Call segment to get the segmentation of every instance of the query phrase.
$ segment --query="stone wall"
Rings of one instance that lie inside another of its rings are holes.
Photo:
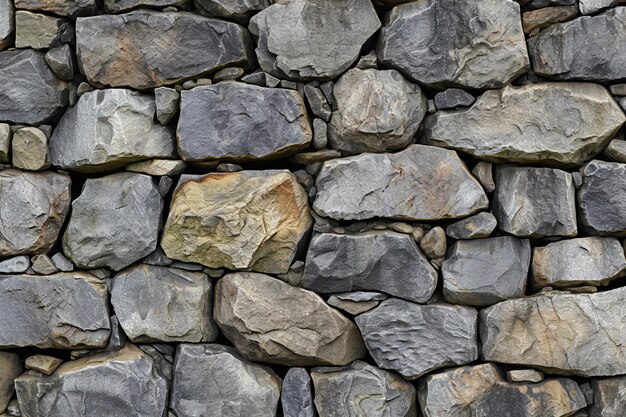
[[[626,417],[626,260],[622,241],[626,233],[626,0],[609,0],[183,0],[0,0],[0,417]]]

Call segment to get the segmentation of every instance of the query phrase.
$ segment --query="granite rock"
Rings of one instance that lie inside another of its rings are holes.
[[[290,368],[287,372],[283,381],[281,396],[282,411],[284,417],[317,417],[318,415],[313,400],[313,393],[312,389],[311,378],[305,368]]]
[[[51,13],[62,16],[69,16],[73,17],[78,16],[85,16],[93,14],[96,12],[96,0],[14,0],[16,8],[26,10]]]
[[[488,212],[482,212],[449,225],[445,229],[447,236],[454,239],[472,239],[485,238],[490,236],[497,226],[497,221],[493,214]]]
[[[0,413],[3,413],[6,409],[9,402],[13,396],[14,392],[14,379],[20,375],[23,369],[21,360],[17,354],[8,352],[0,352]]]
[[[54,48],[73,41],[74,37],[74,29],[71,23],[66,19],[46,15],[23,10],[18,10],[15,14],[15,48],[47,49]]]
[[[0,261],[0,273],[5,274],[9,274],[24,273],[30,268],[31,264],[29,257],[25,255],[22,255],[13,257]]]

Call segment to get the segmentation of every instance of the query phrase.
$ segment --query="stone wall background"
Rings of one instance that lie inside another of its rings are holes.
[[[266,417],[501,417],[626,417],[626,262],[622,240],[626,233],[626,2],[619,0],[379,0],[195,0],[0,0],[0,350],[0,415],[16,417]]]

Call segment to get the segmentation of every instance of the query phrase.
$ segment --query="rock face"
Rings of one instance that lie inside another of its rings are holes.
[[[281,396],[282,411],[284,417],[318,417],[313,401],[313,395],[311,383],[311,378],[305,368],[290,368],[283,381]]]
[[[379,60],[383,65],[396,68],[412,79],[430,87],[460,86],[480,89],[501,87],[528,70],[529,64],[521,23],[519,5],[511,0],[467,0],[451,2],[436,0],[427,2],[415,2],[396,6],[387,16],[379,38],[377,49]]]
[[[472,177],[466,167],[455,152],[439,148],[420,145],[412,145],[405,150],[394,154],[368,154],[326,161],[316,179],[317,193],[313,207],[318,214],[338,220],[360,220],[375,217],[383,217],[408,220],[436,220],[463,217],[467,216],[487,207],[488,200],[478,181]],[[437,184],[437,189],[433,188],[432,184]]]
[[[64,81],[58,79],[46,63],[44,53],[29,49],[0,52],[0,83],[3,87],[0,99],[0,120],[15,123],[38,124],[48,121],[59,114],[68,103],[68,84]]]
[[[106,285],[90,274],[82,272],[75,272],[35,277],[27,275],[7,275],[0,277],[0,348],[7,348],[31,346],[42,348],[80,349],[106,346],[110,331]]]
[[[44,253],[51,249],[57,238],[70,206],[70,189],[71,181],[68,176],[50,172],[42,173],[32,173],[11,169],[0,171],[0,228],[0,256]]]
[[[315,405],[321,416],[353,417],[365,416],[372,417],[392,416],[397,417],[417,417],[416,392],[412,384],[393,373],[379,369],[364,362],[356,361],[349,366],[340,368],[314,368],[311,375],[315,389]]]
[[[169,129],[154,122],[155,104],[153,97],[124,89],[109,89],[87,92],[80,97],[76,106],[69,109],[62,117],[50,140],[50,150],[53,164],[57,167],[84,172],[104,172],[116,169],[129,163],[146,159],[175,157],[174,135]]]
[[[568,167],[582,165],[603,149],[624,122],[626,118],[606,89],[599,85],[588,83],[540,83],[517,87],[508,86],[501,90],[488,91],[478,98],[474,105],[466,110],[440,111],[425,119],[421,139],[423,143],[459,150],[481,159],[497,162],[535,163]]]
[[[589,408],[589,413],[590,417],[618,417],[622,414],[626,406],[626,377],[620,377],[595,379],[591,381],[591,385],[593,392],[593,401]]]
[[[117,271],[146,256],[156,249],[163,201],[156,183],[147,175],[131,173],[118,173],[99,178],[87,179],[81,194],[72,204],[72,214],[63,238],[63,251],[77,265],[82,268],[94,268],[107,267]]]
[[[252,17],[249,28],[253,35],[258,38],[256,53],[261,69],[275,77],[302,80],[318,79],[323,80],[334,78],[341,74],[357,60],[362,46],[380,28],[380,22],[372,5],[369,0],[292,0],[273,4]]]
[[[145,11],[136,11],[121,15],[104,15],[77,19],[76,24],[77,53],[81,71],[91,83],[99,86],[128,87],[140,89],[152,88],[209,73],[228,66],[239,66],[248,67],[252,58],[249,34],[237,24],[185,13]]]
[[[214,317],[223,334],[231,340],[240,353],[251,360],[278,363],[294,366],[325,365],[344,365],[364,356],[365,348],[357,327],[352,322],[330,307],[315,293],[295,287],[266,275],[253,273],[232,273],[221,278],[216,285]]]
[[[365,152],[385,152],[405,148],[411,141],[427,111],[426,98],[422,93],[420,87],[405,80],[400,73],[394,70],[380,71],[373,69],[360,70],[355,68],[345,73],[334,86],[333,93],[336,109],[333,113],[328,129],[328,137],[331,147],[350,154]]]
[[[14,0],[16,8],[21,9],[46,12],[63,16],[84,16],[94,14],[96,10],[96,0]]]
[[[416,379],[433,370],[447,366],[465,364],[476,360],[478,356],[477,337],[477,311],[470,307],[441,304],[421,305],[398,299],[389,299],[382,302],[379,307],[356,317],[356,322],[362,334],[367,348],[379,367],[396,371],[406,379]]]
[[[626,32],[621,29],[626,23],[626,8],[618,7],[598,15],[580,17],[569,22],[555,24],[544,30],[537,36],[529,39],[529,50],[531,57],[534,71],[540,75],[557,79],[598,81],[604,82],[626,78],[626,56],[623,52],[626,47]],[[611,43],[605,40],[611,38]]]
[[[513,364],[522,364],[538,367],[554,373],[587,376],[610,376],[626,373],[625,351],[626,337],[622,328],[622,318],[626,313],[623,300],[626,295],[626,288],[622,287],[614,290],[593,294],[572,294],[553,292],[532,297],[505,301],[480,311],[480,331],[482,343],[482,354],[485,360]]]
[[[242,269],[270,273],[286,273],[294,257],[299,243],[312,224],[306,194],[293,175],[286,171],[242,171],[230,173],[215,173],[199,178],[191,178],[178,187],[175,192],[162,239],[161,245],[168,257],[187,262],[196,262],[212,268]]]
[[[95,415],[114,417],[151,417],[162,416],[166,412],[168,384],[166,378],[158,371],[152,358],[133,345],[128,344],[118,351],[97,354],[63,364],[50,376],[31,374],[25,374],[16,379],[16,391],[22,415],[33,417],[55,416],[76,417]]]
[[[380,291],[423,304],[433,295],[437,282],[437,273],[419,249],[410,235],[389,231],[370,231],[353,235],[343,235],[331,233],[324,233],[314,236],[309,245],[303,279],[301,286],[319,293],[327,293],[367,290]]]
[[[178,417],[211,416],[244,416],[275,417],[281,388],[281,379],[267,368],[247,362],[231,347],[214,344],[179,344],[176,353],[170,403],[170,407]]]
[[[215,85],[198,88],[182,92],[181,112],[177,129],[178,147],[181,157],[188,161],[198,161],[216,159],[224,159],[237,161],[276,158],[292,154],[307,147],[312,140],[312,132],[303,99],[296,91],[277,88],[268,88],[237,82],[222,82]]]
[[[17,354],[6,352],[0,352],[0,412],[4,412],[14,393],[14,379],[20,375],[23,369],[21,360]]]

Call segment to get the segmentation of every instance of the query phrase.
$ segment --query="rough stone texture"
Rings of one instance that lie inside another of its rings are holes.
[[[243,24],[247,22],[253,15],[265,8],[270,6],[270,0],[195,0],[194,4],[201,9],[213,16],[220,17],[236,21]]]
[[[333,93],[335,104],[335,109],[328,127],[328,138],[331,147],[350,154],[365,152],[385,152],[404,148],[411,142],[427,110],[426,99],[418,85],[410,83],[396,70],[379,71],[375,69],[362,70],[354,68],[345,73],[334,86]]]
[[[626,0],[579,0],[579,7],[581,14],[593,14],[603,9],[613,6],[617,6],[626,4]]]
[[[162,247],[169,258],[187,262],[196,262],[212,268],[242,269],[270,273],[287,273],[300,242],[312,224],[306,193],[291,173],[284,171],[241,171],[230,173],[214,173],[198,178],[191,178],[178,187],[174,195],[161,243]]]
[[[11,144],[12,162],[14,167],[26,170],[37,171],[49,168],[51,164],[48,146],[48,139],[42,131],[34,127],[26,127],[18,130],[14,133]]]
[[[63,363],[62,359],[44,355],[38,355],[40,354],[31,356],[26,359],[25,364],[26,369],[34,370],[42,373],[46,375],[50,375]]]
[[[610,376],[626,373],[626,335],[623,331],[622,317],[626,316],[626,307],[623,302],[626,292],[626,286],[614,290],[591,294],[570,294],[559,292],[552,292],[527,298],[504,301],[481,311],[479,328],[482,342],[482,355],[485,360],[536,367],[554,373],[587,376]]]
[[[365,348],[358,329],[352,322],[335,310],[331,308],[317,295],[310,291],[295,287],[266,275],[253,273],[232,273],[221,278],[216,285],[215,298],[214,318],[224,335],[228,337],[242,355],[252,360],[295,366],[324,365],[345,365],[365,355]]]
[[[326,293],[368,290],[378,291],[424,304],[432,296],[437,284],[437,273],[419,249],[410,235],[389,231],[369,231],[363,233],[348,235],[325,233],[315,235],[309,245],[303,279],[300,285],[318,293]]]
[[[472,239],[485,238],[490,236],[497,226],[497,221],[493,214],[486,212],[482,212],[475,215],[451,224],[445,228],[446,234],[453,239]]]
[[[568,167],[581,165],[601,151],[624,123],[626,118],[606,89],[600,85],[588,83],[539,83],[488,91],[478,98],[474,105],[466,110],[440,111],[426,118],[423,124],[423,134],[420,140],[424,143],[459,150],[481,159],[497,163],[506,162],[530,163]]]
[[[76,106],[66,111],[50,139],[50,151],[53,165],[63,168],[84,172],[104,172],[113,170],[132,162],[158,157],[175,157],[174,136],[171,130],[154,122],[155,104],[153,97],[124,89],[109,89],[87,92],[80,97]]]
[[[548,7],[530,11],[523,13],[522,17],[523,31],[528,34],[537,29],[542,29],[548,27],[553,24],[570,20],[577,16],[578,12],[578,8],[575,4],[571,6],[566,6]]]
[[[439,368],[454,365],[462,365],[476,360],[478,356],[477,337],[477,311],[470,307],[441,304],[421,305],[394,298],[383,301],[377,308],[360,315],[355,319],[369,352],[379,367],[396,371],[406,379],[412,380]]]
[[[14,393],[14,379],[22,373],[22,363],[18,355],[14,353],[4,352],[0,352],[0,413],[4,412]]]
[[[338,220],[360,220],[375,217],[384,217],[405,220],[435,220],[465,217],[487,207],[488,200],[480,184],[469,173],[466,167],[455,152],[439,148],[420,145],[412,145],[405,150],[394,154],[368,154],[326,161],[316,179],[317,193],[313,207],[318,214]]]
[[[216,417],[240,416],[275,417],[281,389],[281,380],[270,369],[247,362],[231,347],[214,344],[179,344],[176,353],[170,403],[171,409],[175,412],[177,417],[209,416]]]
[[[324,95],[323,91],[311,83],[304,86],[304,93],[308,104],[312,112],[315,117],[322,118],[325,122],[329,122],[331,117],[332,113],[330,106]]]
[[[166,87],[159,87],[154,90],[155,95],[156,115],[157,119],[161,125],[167,125],[174,116],[178,113],[179,109],[180,95],[175,89]]]
[[[296,91],[276,88],[272,89],[238,82],[225,82],[210,86],[198,88],[182,92],[181,109],[177,130],[178,150],[183,160],[194,161],[221,159],[239,161],[276,158],[289,155],[306,148],[311,142],[312,132],[303,99]]]
[[[185,13],[146,11],[136,11],[121,15],[104,15],[77,19],[76,24],[77,55],[81,71],[91,83],[100,86],[125,87],[144,89],[175,83],[185,79],[201,76],[227,66],[249,66],[252,59],[249,35],[241,26],[232,23]]]
[[[191,0],[104,0],[104,10],[109,13],[121,13],[130,11],[139,8],[164,8],[168,6],[172,6],[184,9],[190,6]]]
[[[284,417],[317,417],[318,415],[313,400],[313,395],[311,383],[311,378],[305,368],[290,368],[283,381],[281,396],[282,411]]]
[[[105,347],[110,331],[106,285],[92,275],[82,272],[74,272],[36,277],[25,275],[12,275],[0,276],[0,348],[7,348],[31,346],[42,348],[78,349],[82,348]]]
[[[0,262],[0,273],[6,274],[23,273],[27,271],[31,264],[29,257],[25,255],[22,255],[9,258]]]
[[[70,272],[74,270],[74,266],[71,261],[70,261],[60,252],[52,256],[51,259],[57,268],[61,271],[66,272]]]
[[[593,401],[589,408],[589,417],[621,417],[626,407],[626,377],[622,376],[619,377],[595,379],[591,381],[591,385],[593,392]]]
[[[626,140],[621,140],[615,139],[610,141],[608,145],[602,153],[611,160],[622,163],[626,163]]]
[[[314,79],[325,80],[337,77],[351,66],[358,59],[362,46],[380,28],[380,22],[370,0],[291,0],[286,2],[276,3],[256,14],[250,21],[249,29],[254,36],[258,38],[256,53],[261,68],[266,72],[281,79],[310,80]]]
[[[63,364],[50,376],[31,374],[25,374],[16,379],[16,391],[22,415],[30,417],[82,417],[88,415],[114,417],[155,417],[164,415],[167,408],[167,398],[168,384],[166,379],[158,370],[152,358],[133,345],[128,344],[118,351],[97,354]]]
[[[63,45],[59,47],[51,49],[45,54],[45,59],[46,61],[57,77],[63,80],[72,80],[74,75],[74,65],[72,53],[72,48],[68,45]]]
[[[15,14],[15,44],[16,48],[47,49],[60,46],[61,44],[73,41],[74,37],[74,29],[71,23],[66,19],[54,17],[22,10],[18,10]]]
[[[502,236],[494,238],[456,241],[451,247],[441,269],[443,277],[443,295],[445,300],[452,303],[470,305],[485,306],[493,304],[506,299],[520,297],[524,295],[531,256],[530,242],[526,239],[519,239],[509,236]]]
[[[46,12],[63,16],[84,16],[94,14],[96,10],[96,0],[14,0],[16,8],[34,11]]]
[[[474,103],[475,97],[470,94],[462,89],[454,88],[449,88],[442,92],[437,93],[434,98],[435,105],[438,110],[447,109],[454,109],[460,107],[467,107]]]
[[[529,62],[520,19],[519,5],[511,0],[466,0],[450,2],[436,0],[407,3],[397,6],[386,16],[377,47],[379,62],[386,66],[397,68],[411,79],[431,87],[443,88],[453,86],[476,88],[500,88],[529,69]]]
[[[44,253],[51,249],[57,238],[69,209],[71,180],[68,176],[49,172],[41,173],[32,173],[11,169],[0,171],[0,256]]]
[[[146,265],[138,265],[119,273],[114,277],[111,292],[111,303],[124,332],[134,342],[204,342],[216,340],[218,333],[217,328],[211,317],[213,308],[213,294],[211,281],[205,273],[184,271],[180,269]]]
[[[163,200],[154,181],[149,176],[132,173],[118,173],[99,178],[87,179],[81,194],[72,204],[72,214],[63,238],[63,251],[77,266],[87,269],[105,267],[118,271],[156,250]]]
[[[499,229],[520,237],[575,236],[577,232],[575,197],[575,189],[571,173],[556,169],[503,166],[497,166],[495,174],[496,188],[493,201],[493,212],[498,222]]]
[[[0,50],[8,47],[12,44],[13,38],[13,33],[15,28],[14,13],[14,7],[13,0],[0,0]]]
[[[397,375],[393,373],[379,369],[364,362],[356,361],[349,366],[338,368],[313,368],[311,375],[315,389],[315,405],[321,416],[352,417],[369,416],[367,417],[383,417],[387,416],[400,417],[417,417],[416,391],[414,386]]]

